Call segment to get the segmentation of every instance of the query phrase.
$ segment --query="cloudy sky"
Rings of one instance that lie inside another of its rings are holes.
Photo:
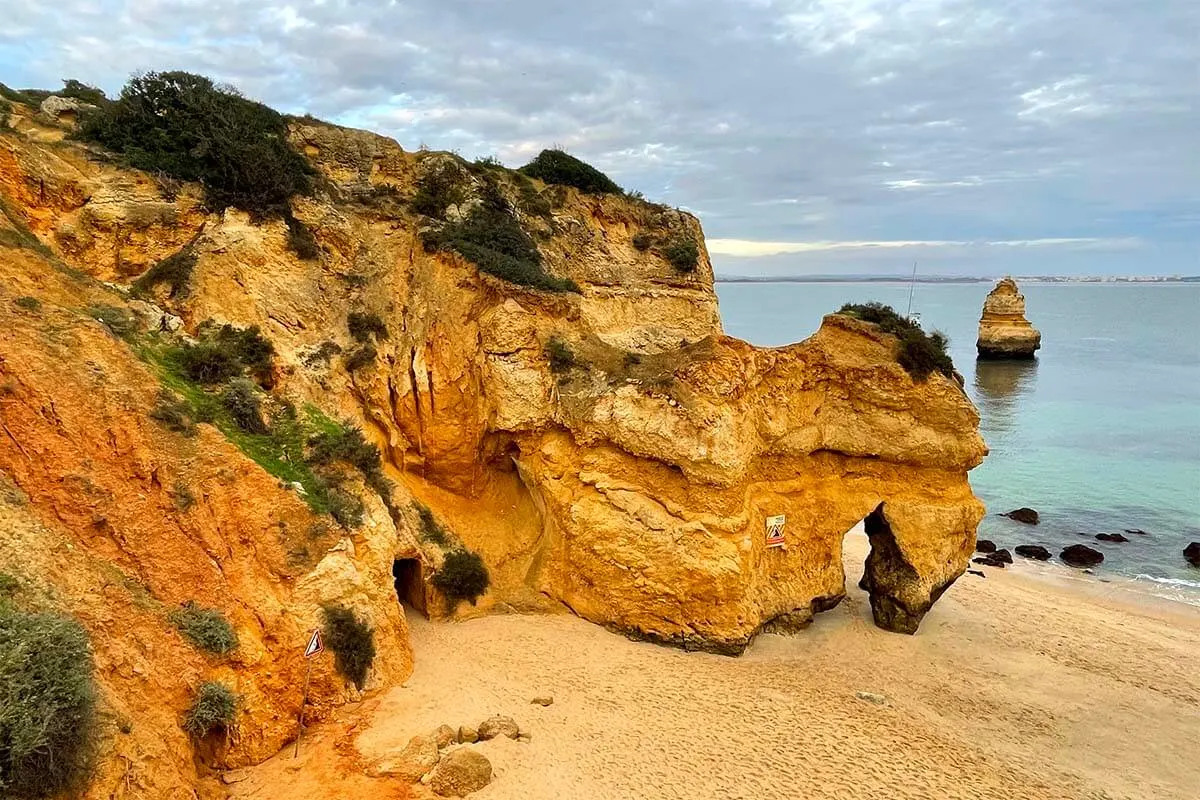
[[[115,93],[133,71],[179,68],[227,81],[270,106],[391,134],[406,148],[456,149],[466,157],[490,154],[515,167],[546,146],[560,145],[605,170],[623,185],[700,215],[718,271],[728,274],[907,273],[916,259],[924,272],[966,274],[1200,274],[1200,0],[420,0],[295,0],[90,0],[5,0],[0,36],[0,80],[16,87],[52,87],[71,76]]]

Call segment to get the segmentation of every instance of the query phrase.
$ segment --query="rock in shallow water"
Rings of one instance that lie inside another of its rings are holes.
[[[1052,554],[1049,550],[1042,546],[1038,545],[1020,545],[1015,548],[1015,553],[1023,557],[1041,561],[1046,561],[1050,559]]]
[[[1091,567],[1103,563],[1104,555],[1098,551],[1084,545],[1077,545],[1065,547],[1060,554],[1062,561],[1071,567]]]
[[[1184,549],[1183,553],[1186,560],[1194,567],[1200,567],[1200,542],[1192,542]]]
[[[998,282],[986,298],[979,326],[977,344],[978,358],[983,359],[1032,359],[1040,344],[1040,334],[1025,317],[1025,299],[1020,293],[1016,282],[1007,277]]]
[[[1096,534],[1095,538],[1100,541],[1119,543],[1129,542],[1128,538],[1121,534],[1112,534],[1102,533],[1100,534]]]
[[[1025,524],[1035,525],[1039,524],[1040,519],[1037,511],[1031,508],[1026,507],[1022,507],[1000,515]]]
[[[996,551],[997,547],[994,542],[985,539],[983,540],[978,540],[976,544],[976,552],[988,554]]]

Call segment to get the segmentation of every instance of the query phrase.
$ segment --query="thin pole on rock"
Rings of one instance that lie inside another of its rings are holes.
[[[300,743],[304,728],[305,709],[307,701],[307,696],[312,665],[312,659],[306,659],[306,673],[303,692],[302,702],[299,713],[298,728],[293,757],[294,759],[298,757]]]

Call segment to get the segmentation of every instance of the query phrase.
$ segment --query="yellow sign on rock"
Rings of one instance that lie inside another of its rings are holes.
[[[785,543],[784,533],[785,515],[768,516],[765,521],[766,531],[766,543],[768,548],[779,547],[783,547]]]

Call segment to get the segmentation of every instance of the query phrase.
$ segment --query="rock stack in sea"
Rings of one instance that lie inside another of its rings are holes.
[[[1013,279],[1007,277],[998,282],[985,301],[980,323],[977,343],[978,357],[984,359],[1002,358],[1017,359],[1033,358],[1036,350],[1040,348],[1041,333],[1025,318],[1025,301]]]

